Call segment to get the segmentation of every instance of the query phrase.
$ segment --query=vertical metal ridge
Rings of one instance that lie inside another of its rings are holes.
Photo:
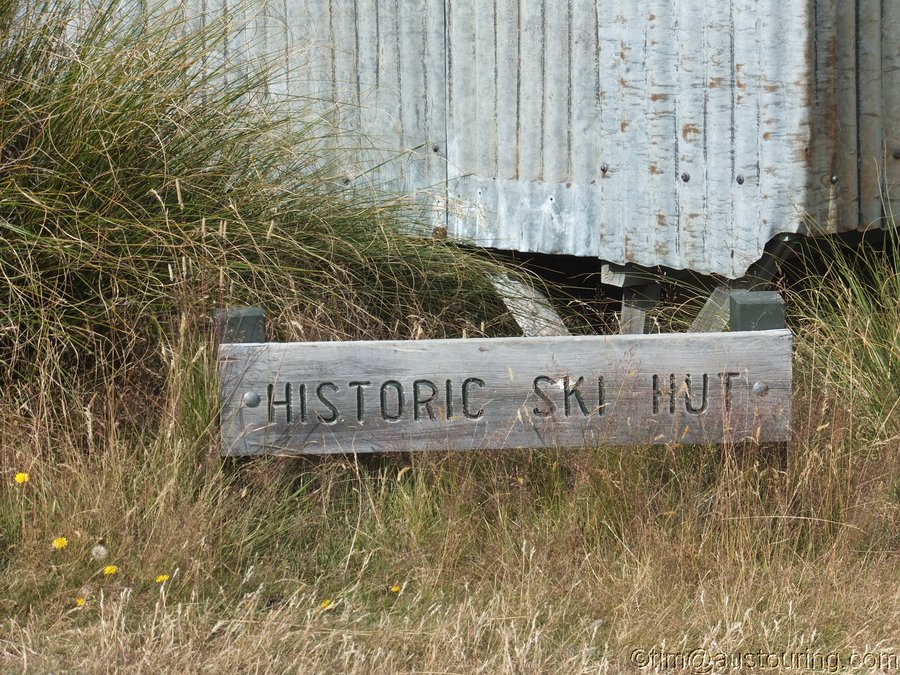
[[[515,171],[513,178],[518,179],[521,174],[521,96],[521,67],[522,23],[521,19],[522,15],[522,3],[528,0],[518,0],[516,16],[516,27],[515,31],[516,39],[516,105],[515,110],[516,116],[515,127],[516,131],[515,136]]]
[[[680,79],[680,63],[677,56],[674,61],[674,67],[677,85],[677,91],[673,101],[673,138],[675,146],[675,176],[673,176],[673,182],[675,194],[675,235],[673,244],[675,253],[681,255],[681,236],[683,224],[681,201],[681,195],[677,181],[683,170],[680,155],[680,143],[678,135],[679,103],[680,94],[682,89]],[[674,35],[678,36],[680,27],[678,14],[676,10],[674,21]]]
[[[862,139],[861,92],[862,94],[860,67],[860,0],[854,0],[853,16],[854,20],[854,28],[853,32],[854,38],[853,48],[854,52],[854,81],[856,129],[855,137],[856,149],[856,183],[859,188],[857,199],[857,227],[862,226],[863,222],[864,203],[864,196],[862,192]]]
[[[883,112],[900,110],[900,2],[882,2],[881,27],[882,50],[879,76],[883,80],[881,89]],[[885,216],[892,216],[900,220],[900,159],[894,154],[900,151],[900,114],[883,114],[882,137],[885,149],[885,163],[883,168],[885,201],[884,202]]]
[[[397,54],[396,75],[397,85],[399,133],[400,149],[404,154],[409,149],[406,142],[406,128],[404,110],[404,100],[408,98],[409,92],[404,87],[402,71],[403,58],[407,56],[401,46],[401,42],[403,30],[403,15],[400,8],[400,0],[394,0],[394,4],[395,16],[393,17],[396,28],[396,35],[395,46]]]
[[[332,102],[339,102],[337,66],[338,52],[334,19],[334,0],[328,0],[327,4],[328,24],[328,31],[327,50],[331,73],[331,82]]]
[[[753,221],[756,226],[753,231],[754,243],[757,248],[761,249],[765,242],[760,241],[761,237],[760,230],[762,224],[759,215],[760,209],[759,200],[764,197],[763,187],[765,178],[763,174],[761,158],[762,152],[762,140],[764,136],[762,118],[762,103],[760,94],[756,91],[755,101],[756,107],[754,140],[756,148],[755,159],[755,174],[756,178],[755,185],[756,194],[754,199],[751,203],[751,211],[754,216]],[[760,72],[762,71],[762,61],[761,46],[756,39],[754,48],[755,56],[754,65],[758,65]]]
[[[546,55],[547,44],[545,3],[539,3],[540,11],[541,27],[540,34],[541,38],[540,57],[540,71],[539,80],[542,85],[541,95],[539,96],[540,106],[538,137],[539,141],[537,167],[539,167],[534,177],[535,181],[545,178],[545,155],[544,150],[546,122],[546,98],[545,100],[547,82],[546,77]]]
[[[701,141],[702,173],[699,177],[702,181],[698,188],[702,192],[701,213],[703,219],[698,228],[700,236],[699,241],[700,255],[705,258],[711,253],[707,250],[707,239],[706,235],[708,222],[710,192],[709,185],[711,157],[709,151],[710,136],[709,113],[711,66],[712,57],[714,53],[710,39],[710,34],[709,23],[704,23],[703,42],[704,51],[707,57],[703,61],[703,71],[702,108],[700,125],[701,129]],[[717,3],[716,7],[721,7],[721,3]]]
[[[291,76],[291,70],[288,57],[289,53],[289,33],[287,17],[287,0],[282,0],[279,8],[281,13],[279,23],[281,41],[284,45],[283,49],[277,50],[282,53],[273,54],[273,58],[284,58],[284,71],[282,75],[283,81],[284,93],[290,92],[292,83]],[[277,37],[275,42],[278,43]]]
[[[429,64],[427,59],[428,53],[428,40],[427,25],[428,13],[424,10],[421,14],[420,24],[421,42],[421,58],[420,63],[423,79],[423,90],[425,94],[423,98],[423,116],[422,125],[423,135],[429,147],[424,148],[425,153],[433,152],[431,146],[433,142],[433,137],[431,125],[431,107],[428,95],[429,87],[429,67],[433,64]]]
[[[727,84],[730,101],[730,147],[729,151],[730,165],[729,183],[731,188],[728,193],[731,197],[731,217],[728,222],[728,234],[729,240],[733,240],[735,233],[735,206],[737,194],[737,190],[741,189],[746,183],[746,176],[739,173],[737,165],[736,131],[736,111],[734,91],[735,87],[735,34],[737,30],[737,25],[735,21],[734,0],[729,0],[729,78]]]
[[[420,62],[422,70],[422,88],[425,94],[422,98],[422,130],[425,141],[428,147],[424,148],[422,152],[429,153],[434,152],[431,148],[434,141],[431,125],[431,102],[428,97],[429,85],[430,81],[428,75],[428,70],[432,64],[428,63],[428,12],[422,12],[419,28],[422,35],[422,58]]]
[[[378,88],[380,84],[381,58],[381,50],[382,44],[380,20],[380,13],[379,8],[380,4],[379,0],[374,0],[374,7],[375,33],[375,61],[374,65],[375,81],[375,87]]]
[[[492,109],[491,121],[493,132],[493,137],[499,146],[500,142],[500,122],[499,95],[498,93],[500,88],[499,79],[498,47],[499,43],[497,27],[498,18],[497,5],[497,1],[492,4],[492,27],[493,71],[492,75],[494,84],[493,96],[491,101]],[[495,177],[498,174],[500,165],[499,152],[499,147],[493,148],[493,160],[492,173]]]
[[[865,228],[880,221],[884,215],[883,194],[882,186],[886,156],[884,150],[884,109],[885,94],[883,90],[884,78],[883,68],[885,43],[883,27],[884,17],[884,5],[879,2],[857,2],[856,10],[857,18],[856,36],[857,42],[857,90],[856,94],[859,148],[858,152],[859,214],[859,228]],[[896,162],[891,153],[889,161]]]
[[[574,123],[573,114],[573,99],[574,63],[573,59],[575,32],[573,22],[573,0],[568,0],[567,5],[567,17],[568,37],[567,46],[568,50],[567,61],[567,104],[566,117],[567,121],[566,130],[566,181],[574,181],[573,171],[572,144],[572,131]]]
[[[496,155],[496,172],[495,177],[499,180],[515,180],[518,176],[519,148],[519,103],[520,87],[519,68],[521,44],[519,32],[520,21],[518,13],[518,1],[493,4],[496,11],[493,28],[495,37],[494,54],[495,82],[493,108],[497,142]],[[507,28],[505,40],[501,31],[502,25]]]
[[[359,12],[359,0],[353,0],[353,31],[355,47],[354,52],[356,80],[356,94],[355,105],[359,108],[362,104],[361,58],[360,39]]]
[[[498,138],[497,133],[496,98],[497,81],[495,15],[496,6],[494,2],[488,6],[473,1],[471,10],[473,30],[471,52],[474,70],[471,91],[471,107],[474,113],[469,143],[473,146],[473,158],[472,169],[479,175],[495,176],[497,171]]]
[[[538,4],[524,0],[519,4],[522,11],[519,19],[521,23],[520,44],[525,47],[519,50],[519,60],[517,65],[520,81],[528,83],[528,88],[520,88],[520,94],[518,98],[519,126],[518,140],[519,156],[519,168],[518,179],[524,181],[540,180],[542,172],[542,160],[540,152],[543,134],[542,115],[544,92],[543,63],[543,30],[542,9]]]
[[[450,0],[443,0],[443,12],[442,23],[444,30],[443,54],[444,58],[444,83],[445,95],[444,99],[445,105],[444,111],[443,156],[444,177],[443,194],[443,223],[445,231],[449,231],[450,225],[449,219],[450,215],[449,209],[450,193],[449,183],[450,179],[449,161],[448,157],[450,141],[449,137],[450,93],[450,69],[451,65],[450,46]]]

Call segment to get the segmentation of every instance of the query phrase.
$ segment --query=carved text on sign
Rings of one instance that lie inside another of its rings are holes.
[[[791,377],[791,336],[787,330],[745,333],[609,336],[365,342],[230,344],[220,346],[224,454],[319,452],[362,452],[396,450],[566,446],[603,443],[730,442],[746,439],[785,440],[789,432]]]

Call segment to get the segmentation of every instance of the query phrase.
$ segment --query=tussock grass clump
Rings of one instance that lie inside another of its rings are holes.
[[[224,20],[190,21],[176,11],[146,12],[141,2],[106,0],[89,14],[82,3],[60,0],[40,5],[19,0],[1,0],[0,7],[0,233],[2,260],[0,352],[6,371],[28,369],[34,362],[84,366],[153,348],[158,325],[177,310],[207,311],[214,305],[263,303],[282,337],[320,338],[449,335],[476,330],[502,313],[484,275],[494,266],[451,245],[399,235],[397,227],[409,219],[399,202],[342,187],[325,127],[298,98],[275,100],[265,86],[275,72],[252,60],[220,58],[224,37],[236,28]]]
[[[876,438],[893,439],[900,433],[900,285],[900,235],[892,219],[888,219],[883,237],[872,234],[878,243],[870,244],[866,241],[855,246],[836,239],[822,240],[805,260],[810,261],[801,271],[801,279],[789,297],[798,331],[805,337],[799,344],[802,357],[810,366],[806,374],[825,388],[841,393],[846,411],[858,413],[845,420],[849,427],[872,423],[876,426],[870,430]],[[824,261],[818,265],[811,263],[813,259]]]

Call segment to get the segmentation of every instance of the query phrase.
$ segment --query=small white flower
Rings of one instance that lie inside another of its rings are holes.
[[[108,551],[105,546],[101,544],[97,544],[92,548],[91,553],[92,558],[98,561],[104,561],[108,556]]]

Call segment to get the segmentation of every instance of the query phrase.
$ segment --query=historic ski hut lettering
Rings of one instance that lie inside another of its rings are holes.
[[[788,438],[791,398],[791,334],[785,330],[745,333],[364,342],[224,344],[221,349],[223,455],[356,452],[671,443],[734,442],[745,440],[776,441]]]

